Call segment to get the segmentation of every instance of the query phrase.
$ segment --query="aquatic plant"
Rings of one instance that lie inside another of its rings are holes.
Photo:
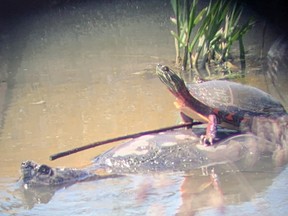
[[[212,61],[216,66],[225,67],[228,72],[230,72],[226,64],[231,53],[231,47],[237,40],[239,44],[239,54],[241,65],[241,70],[245,71],[245,50],[243,42],[243,36],[251,29],[255,22],[251,18],[243,24],[239,24],[243,9],[239,4],[235,3],[231,7],[231,1],[225,0],[218,0],[214,3],[210,2],[207,6],[203,8],[197,13],[198,0],[194,0],[191,2],[188,0],[171,0],[172,7],[175,14],[175,18],[170,18],[177,28],[177,32],[171,31],[171,33],[175,39],[176,60],[176,64],[181,66],[183,70],[186,70],[188,65],[195,70],[194,71],[198,72],[199,59],[202,58],[202,68],[205,68],[209,75],[211,75],[209,66]]]
[[[195,27],[202,19],[202,17],[207,10],[207,8],[204,8],[196,17],[196,12],[198,0],[194,0],[190,6],[188,4],[187,0],[183,0],[183,5],[181,4],[181,0],[171,0],[172,7],[176,18],[170,18],[173,23],[176,24],[177,28],[177,33],[171,30],[171,34],[175,37],[176,59],[176,64],[178,64],[182,61],[182,64],[184,68],[186,68],[189,52],[189,47],[190,39],[192,31]],[[183,60],[183,62],[181,57],[180,50],[181,48],[184,48]],[[200,36],[200,34],[196,34],[196,38]],[[197,42],[198,40],[193,39]]]

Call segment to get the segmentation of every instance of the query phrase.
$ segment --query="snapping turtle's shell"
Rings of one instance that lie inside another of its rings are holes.
[[[213,148],[208,148],[200,144],[198,136],[190,130],[182,130],[184,129],[157,134],[145,135],[122,144],[100,155],[93,160],[95,166],[101,167],[109,173],[125,174],[130,173],[147,173],[170,172],[189,171],[206,166],[226,163],[230,161],[234,162],[251,157],[258,159],[255,155],[257,153],[253,149],[258,138],[252,135],[242,135],[233,137],[231,140],[224,141]],[[219,134],[222,138],[232,134],[223,131]],[[258,144],[265,150],[268,146],[266,142],[262,141],[263,142]],[[200,128],[199,133],[203,132]]]

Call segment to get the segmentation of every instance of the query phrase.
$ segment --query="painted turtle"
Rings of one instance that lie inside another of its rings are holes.
[[[259,116],[263,117],[278,116],[285,115],[286,112],[282,104],[270,95],[256,88],[225,80],[216,80],[193,84],[185,84],[184,80],[179,77],[175,72],[168,67],[160,64],[156,66],[156,72],[163,83],[167,86],[170,91],[176,98],[175,105],[180,111],[184,121],[190,121],[197,120],[201,122],[208,123],[206,131],[206,135],[201,135],[201,142],[205,144],[208,142],[213,146],[213,141],[216,137],[216,127],[218,123],[222,127],[244,131],[251,130],[251,124],[253,117]]]

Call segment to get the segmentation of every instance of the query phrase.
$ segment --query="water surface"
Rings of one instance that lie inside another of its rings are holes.
[[[269,213],[279,215],[287,209],[287,194],[280,188],[288,182],[283,176],[287,175],[287,168],[278,177],[279,171],[272,169],[260,174],[255,171],[250,177],[257,183],[252,184],[246,174],[222,176],[228,190],[240,181],[244,187],[237,187],[226,197],[228,201],[224,211],[221,206],[209,198],[213,190],[197,190],[209,182],[209,177],[180,175],[130,176],[121,178],[79,183],[56,191],[24,192],[17,182],[21,162],[28,159],[53,166],[82,167],[90,163],[91,158],[116,144],[112,144],[76,154],[53,162],[49,161],[49,155],[100,140],[175,124],[178,116],[173,104],[173,98],[155,75],[155,67],[157,63],[173,64],[174,56],[174,41],[170,34],[171,25],[168,17],[172,15],[169,1],[149,1],[149,4],[141,1],[105,1],[92,3],[71,5],[21,17],[1,39],[5,42],[1,54],[1,80],[6,80],[1,86],[5,99],[0,140],[1,157],[0,162],[0,212],[5,215],[51,215],[96,215],[134,215],[174,215],[178,212],[189,215],[199,212],[204,215],[225,214],[256,214]],[[186,191],[194,196],[195,202],[190,200],[191,196],[183,197]],[[254,44],[255,37],[251,36],[250,44]],[[245,187],[244,198],[241,192]],[[259,86],[265,87],[262,81]],[[275,201],[277,195],[279,203]]]

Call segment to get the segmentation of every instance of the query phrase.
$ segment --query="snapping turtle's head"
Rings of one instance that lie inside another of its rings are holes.
[[[90,173],[84,170],[69,168],[53,168],[46,165],[41,165],[36,163],[32,161],[24,161],[26,162],[22,162],[21,167],[22,179],[25,186],[42,186],[44,185],[49,186],[62,185],[60,184],[72,183],[77,181],[81,181],[88,177],[92,176],[91,175]]]
[[[36,163],[32,161],[24,161],[26,162],[22,162],[21,167],[22,179],[24,183],[24,184],[31,185],[49,185],[51,181],[51,179],[55,178],[55,174],[52,168],[46,165],[41,165]]]

